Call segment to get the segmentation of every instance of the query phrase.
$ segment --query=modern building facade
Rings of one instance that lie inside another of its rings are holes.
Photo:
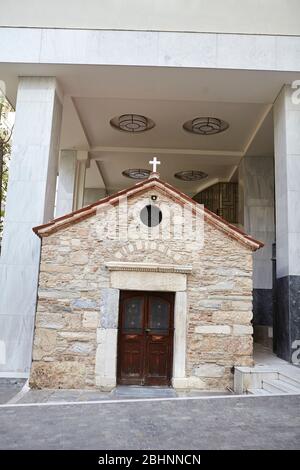
[[[211,4],[200,0],[187,0],[138,2],[134,0],[101,2],[90,0],[39,2],[33,0],[1,2],[0,35],[0,81],[7,97],[16,109],[8,192],[0,264],[0,376],[28,377],[30,372],[37,297],[41,242],[31,229],[133,185],[125,170],[147,170],[151,159],[157,155],[161,162],[159,170],[162,179],[191,198],[216,185],[235,187],[234,194],[228,188],[218,192],[219,215],[236,214],[234,224],[265,245],[254,254],[253,289],[253,315],[254,339],[267,343],[274,341],[275,353],[290,362],[300,340],[300,221],[298,206],[300,201],[300,8],[298,0],[216,1]]]

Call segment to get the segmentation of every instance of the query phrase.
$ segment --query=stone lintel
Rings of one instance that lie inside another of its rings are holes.
[[[131,272],[125,271],[112,271],[110,277],[111,287],[116,289],[125,290],[155,291],[175,292],[186,291],[187,285],[187,275],[179,273],[144,272],[142,271]]]

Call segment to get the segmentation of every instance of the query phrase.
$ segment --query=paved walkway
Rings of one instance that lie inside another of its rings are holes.
[[[26,381],[25,379],[18,379],[0,378],[0,404],[4,404],[15,397],[20,391],[23,387]]]
[[[36,403],[54,403],[76,402],[80,403],[86,401],[118,400],[127,399],[162,398],[172,398],[186,396],[190,397],[213,396],[223,396],[230,393],[225,391],[223,392],[203,392],[199,391],[183,392],[176,391],[172,388],[168,387],[155,387],[119,386],[110,392],[103,392],[96,389],[92,390],[76,389],[51,389],[39,390],[29,389],[25,384],[25,390],[22,388],[26,381],[18,382],[0,379],[0,404],[13,404]]]
[[[300,449],[300,396],[262,397],[231,397],[192,398],[133,401],[122,401],[95,403],[58,404],[4,405],[0,406],[0,449],[126,449]]]
[[[259,344],[255,343],[254,346],[254,360],[256,369],[260,368],[262,370],[263,368],[268,369],[274,369],[279,370],[283,373],[285,373],[290,376],[300,379],[300,365],[292,364],[280,358],[273,353],[270,349]]]

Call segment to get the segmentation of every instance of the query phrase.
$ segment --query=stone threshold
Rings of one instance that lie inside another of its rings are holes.
[[[118,386],[110,392],[104,392],[96,389],[92,390],[82,389],[46,389],[42,390],[34,389],[28,389],[22,393],[18,392],[15,396],[10,398],[6,403],[2,401],[2,405],[12,405],[55,404],[104,402],[114,402],[130,400],[138,400],[153,399],[155,400],[164,399],[193,398],[231,396],[231,392],[227,390],[211,391],[200,390],[178,391],[171,387]]]

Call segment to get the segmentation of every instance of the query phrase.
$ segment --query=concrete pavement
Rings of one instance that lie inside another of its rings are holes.
[[[300,396],[236,397],[220,397],[147,399],[139,401],[110,401],[69,404],[26,404],[0,407],[0,449],[6,449],[133,449],[163,449],[167,450],[178,449],[300,449]]]

